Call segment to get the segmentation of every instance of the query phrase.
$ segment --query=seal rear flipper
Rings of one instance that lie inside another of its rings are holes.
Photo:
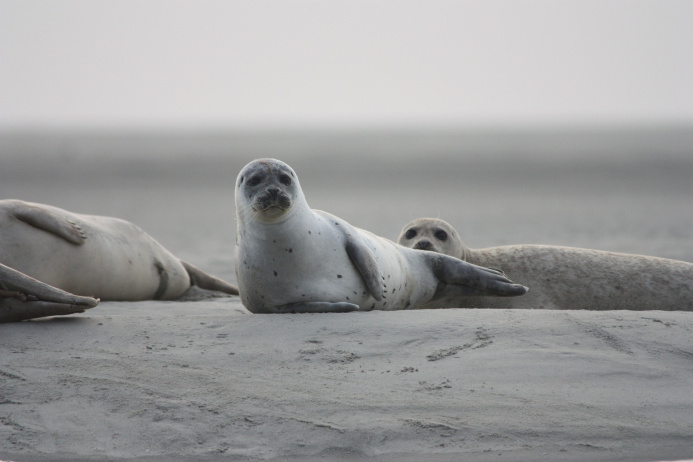
[[[378,301],[382,301],[383,288],[383,284],[381,272],[377,262],[373,254],[361,241],[356,239],[351,235],[347,235],[346,245],[345,246],[347,254],[361,275],[371,295]]]
[[[478,296],[482,295],[495,296],[518,296],[523,295],[527,292],[528,288],[519,284],[515,284],[505,276],[502,271],[478,266],[449,256],[432,253],[429,257],[433,259],[433,266],[435,275],[443,285],[438,289],[437,294],[443,295],[466,296]]]
[[[17,322],[32,319],[46,317],[67,315],[81,313],[92,306],[76,305],[41,300],[29,301],[22,301],[18,299],[0,299],[0,323]]]
[[[184,261],[180,260],[189,275],[192,285],[199,287],[206,290],[217,291],[233,295],[239,295],[239,290],[234,286],[220,279],[208,274],[196,267]]]
[[[359,310],[359,306],[355,304],[344,302],[339,302],[335,303],[329,302],[298,302],[275,307],[276,313],[337,313],[350,312]]]
[[[64,315],[82,312],[98,305],[99,300],[89,297],[78,296],[54,287],[32,278],[18,271],[4,265],[0,264],[0,322],[13,322],[42,317]]]
[[[86,241],[87,237],[85,233],[77,223],[78,222],[63,217],[51,211],[35,205],[31,205],[21,202],[13,206],[13,214],[17,219],[34,227],[50,233],[67,241],[75,245],[81,245]]]
[[[4,296],[17,298],[15,294],[22,294],[26,297],[22,301],[33,301],[37,300],[49,302],[54,302],[69,305],[77,305],[83,307],[80,309],[90,308],[96,306],[100,300],[90,297],[78,296],[47,284],[33,278],[21,272],[0,263],[0,289],[5,289]]]

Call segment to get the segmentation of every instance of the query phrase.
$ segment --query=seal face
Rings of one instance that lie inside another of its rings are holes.
[[[254,218],[269,222],[276,221],[289,211],[297,194],[295,182],[296,176],[292,169],[286,165],[282,165],[268,161],[260,161],[245,170],[238,178],[238,188],[243,190],[243,194],[247,195],[250,209],[255,213]]]
[[[464,247],[460,238],[456,230],[448,223],[440,219],[425,218],[421,218],[413,221],[404,227],[399,236],[397,242],[401,245],[418,250],[426,250],[452,256],[458,258],[464,259]]]
[[[497,271],[477,267],[458,260],[430,252],[426,254],[401,247],[390,241],[354,227],[343,220],[328,213],[309,208],[295,172],[290,166],[276,159],[258,159],[246,165],[238,175],[235,192],[237,221],[236,270],[242,301],[248,310],[259,313],[308,312],[334,312],[377,309],[386,310],[431,307],[442,300],[452,300],[456,297],[483,294],[505,296],[523,295],[526,287],[514,284]]]
[[[619,310],[680,310],[693,311],[693,263],[661,258],[567,247],[538,245],[514,245],[472,250],[463,244],[458,234],[450,224],[437,218],[419,218],[406,225],[398,237],[399,244],[413,249],[426,250],[456,257],[476,265],[500,268],[514,279],[533,288],[526,296],[517,298],[469,298],[461,302],[466,307],[545,309]]]

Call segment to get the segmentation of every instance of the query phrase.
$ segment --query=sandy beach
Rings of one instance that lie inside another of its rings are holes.
[[[298,460],[647,461],[693,459],[693,315],[686,311],[568,311],[459,309],[314,315],[252,315],[232,296],[189,301],[105,302],[81,315],[0,325],[0,460],[31,461]],[[693,260],[693,144],[689,132],[643,134],[485,135],[247,135],[210,137],[67,135],[1,137],[0,151],[0,197],[47,203],[80,213],[120,216],[141,226],[177,256],[234,283],[234,181],[239,170],[251,159],[270,155],[290,163],[299,176],[309,204],[393,240],[404,224],[420,216],[440,217],[454,225],[471,248],[535,242]]]

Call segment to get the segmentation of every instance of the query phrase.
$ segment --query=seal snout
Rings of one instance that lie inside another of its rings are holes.
[[[433,245],[430,241],[426,239],[423,239],[419,241],[413,246],[414,249],[421,250],[434,250]]]
[[[262,212],[272,208],[279,209],[286,212],[291,206],[291,199],[289,195],[276,186],[269,186],[261,193],[257,197],[253,205],[253,209],[256,211]]]

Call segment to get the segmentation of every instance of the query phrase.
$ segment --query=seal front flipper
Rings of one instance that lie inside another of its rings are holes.
[[[13,208],[13,215],[18,219],[38,229],[40,229],[55,235],[75,245],[81,245],[86,241],[87,237],[85,233],[75,221],[63,217],[51,211],[38,206],[30,205],[19,201]]]
[[[360,307],[355,304],[343,302],[336,303],[326,302],[298,302],[275,307],[276,313],[337,313],[357,311]]]
[[[439,288],[440,295],[471,296],[487,295],[500,296],[517,296],[524,295],[529,289],[519,284],[515,284],[505,276],[502,271],[477,266],[453,257],[433,253],[428,257],[433,259],[433,266],[435,275],[442,284]]]
[[[370,293],[376,301],[381,301],[383,292],[383,284],[381,272],[377,262],[373,254],[362,242],[351,235],[347,233],[345,249],[350,259],[361,275]]]
[[[217,291],[233,295],[239,295],[238,288],[224,281],[206,273],[193,265],[181,260],[182,264],[186,270],[191,280],[191,284],[206,290]]]

